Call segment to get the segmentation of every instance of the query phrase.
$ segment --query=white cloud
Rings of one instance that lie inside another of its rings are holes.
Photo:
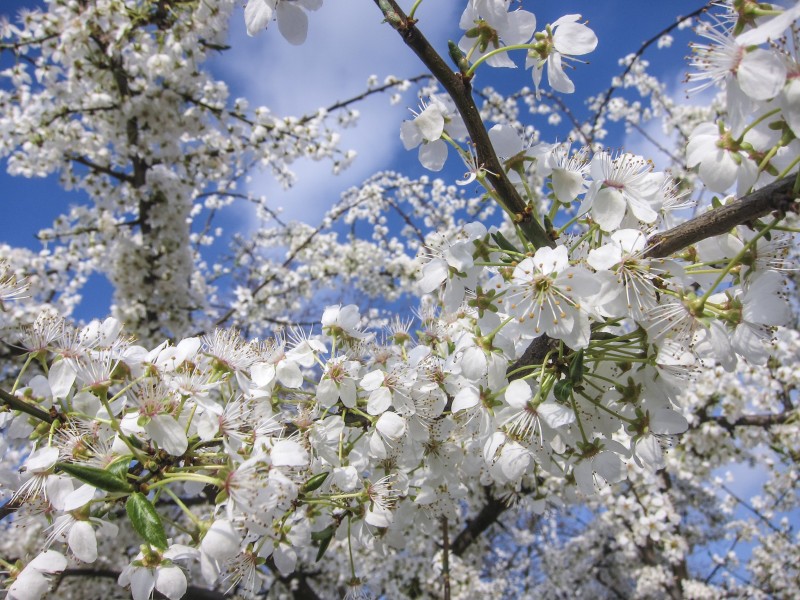
[[[402,78],[424,73],[425,69],[417,57],[405,46],[397,33],[386,23],[377,7],[371,2],[348,3],[329,1],[318,11],[309,13],[309,34],[306,43],[300,47],[290,45],[283,39],[274,22],[260,35],[252,39],[245,34],[242,11],[235,11],[231,28],[231,48],[212,64],[215,73],[230,84],[233,94],[249,99],[251,106],[266,105],[274,114],[299,116],[365,91],[367,78],[374,73],[381,83],[388,74]],[[336,199],[341,191],[359,183],[376,171],[391,167],[398,152],[405,152],[399,141],[400,122],[408,116],[407,105],[417,107],[415,98],[408,93],[400,105],[390,107],[387,95],[377,95],[355,106],[361,114],[357,127],[341,131],[341,148],[355,150],[358,154],[355,163],[339,177],[332,177],[330,162],[301,161],[292,166],[298,180],[292,189],[285,192],[269,173],[253,173],[249,190],[266,196],[272,208],[282,206],[284,219],[301,219],[313,224]],[[446,28],[457,22],[457,3],[437,2],[436,10],[429,14],[419,11],[420,27],[441,52],[446,52]],[[451,38],[459,32],[450,30]]]

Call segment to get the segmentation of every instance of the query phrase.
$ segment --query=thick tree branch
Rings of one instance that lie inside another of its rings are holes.
[[[293,600],[321,600],[319,596],[310,584],[308,574],[301,571],[297,571],[287,576],[282,575],[275,564],[272,555],[266,560],[266,565],[277,579],[290,591]]]
[[[540,365],[551,348],[554,340],[545,334],[533,339],[521,357],[512,365],[508,369],[507,374],[510,381],[516,380],[529,374],[529,371],[523,367],[530,367],[536,365]]]
[[[22,506],[22,501],[19,497],[14,497],[0,507],[0,522],[6,517],[15,512]]]
[[[768,185],[731,203],[696,217],[665,232],[653,235],[649,240],[644,255],[650,257],[666,257],[696,242],[725,233],[737,225],[750,223],[771,212],[785,213],[798,210],[796,200],[800,195],[793,191],[795,174]],[[524,367],[541,364],[551,346],[551,339],[544,335],[533,340],[524,353],[508,370],[510,381],[526,375]]]
[[[55,420],[55,417],[46,411],[32,405],[0,388],[0,401],[11,409],[23,412],[44,422],[51,423]]]
[[[473,97],[470,79],[452,70],[415,25],[415,21],[408,18],[394,0],[374,0],[385,16],[387,22],[397,30],[405,43],[420,59],[449,94],[463,119],[471,139],[475,146],[479,166],[486,171],[488,181],[504,206],[513,216],[515,221],[527,238],[535,247],[554,246],[554,242],[531,212],[526,203],[506,175],[504,169],[495,152]]]
[[[506,503],[493,496],[491,489],[486,487],[487,500],[481,510],[473,519],[469,520],[467,524],[453,540],[450,546],[451,553],[459,557],[463,555],[472,543],[476,541],[487,529],[497,522],[498,519],[509,507]]]
[[[665,232],[653,235],[649,240],[645,255],[651,257],[666,257],[696,242],[725,233],[735,226],[750,223],[773,211],[783,214],[797,210],[796,200],[800,195],[793,191],[796,175],[791,175],[768,185],[724,206],[712,210],[683,223]]]

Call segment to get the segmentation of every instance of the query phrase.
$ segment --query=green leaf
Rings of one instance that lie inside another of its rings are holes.
[[[327,477],[329,473],[328,472],[324,472],[313,476],[302,486],[301,491],[305,493],[306,492],[310,492],[318,489],[323,484]]]
[[[556,399],[563,403],[567,403],[569,400],[572,393],[573,387],[573,382],[569,379],[565,379],[557,382],[553,389]]]
[[[114,493],[128,493],[133,491],[133,487],[128,482],[121,478],[112,469],[106,470],[89,466],[70,463],[56,463],[58,468],[69,475],[102,490]]]
[[[137,532],[147,543],[160,549],[166,549],[168,545],[166,534],[161,519],[153,505],[142,492],[137,492],[130,495],[126,503],[126,511],[134,528]]]
[[[506,251],[515,253],[519,253],[519,250],[504,236],[499,232],[495,232],[491,234],[491,235],[494,240],[500,248]]]
[[[120,457],[106,467],[106,469],[111,472],[121,480],[126,481],[129,467],[131,462],[134,458],[133,455],[127,455]]]
[[[583,348],[574,355],[574,356],[570,364],[569,371],[569,379],[573,384],[577,384],[581,382],[583,378],[583,374],[584,370],[583,365],[584,353]]]
[[[319,547],[315,562],[318,562],[323,557],[333,538],[336,528],[332,525],[319,532],[312,533],[312,539],[321,541]]]

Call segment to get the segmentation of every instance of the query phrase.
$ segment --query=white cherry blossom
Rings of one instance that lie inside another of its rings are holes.
[[[593,31],[585,25],[578,22],[581,17],[578,13],[561,17],[548,27],[546,32],[539,41],[539,46],[528,52],[525,68],[532,68],[533,81],[538,92],[539,88],[545,64],[546,64],[549,84],[556,91],[564,93],[572,93],[576,90],[574,84],[566,74],[564,68],[564,63],[573,56],[580,56],[590,53],[596,48],[598,41]]]

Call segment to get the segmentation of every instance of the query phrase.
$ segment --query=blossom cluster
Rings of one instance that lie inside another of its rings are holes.
[[[126,76],[117,94],[136,117],[122,124],[129,138],[112,152],[95,142],[119,125],[93,117],[104,105],[85,106],[83,143],[65,148],[64,132],[45,128],[39,144],[21,140],[45,124],[55,129],[72,127],[58,110],[43,117],[31,107],[3,151],[12,154],[11,168],[41,173],[55,169],[48,156],[65,157],[67,178],[93,193],[105,219],[94,225],[99,245],[79,249],[101,260],[111,246],[120,298],[136,299],[121,310],[146,339],[129,338],[119,318],[76,327],[50,309],[42,312],[9,341],[22,350],[20,365],[1,392],[3,511],[34,533],[4,562],[9,598],[38,599],[47,592],[51,576],[71,565],[102,564],[103,547],[124,538],[126,561],[117,581],[137,599],[183,597],[193,576],[212,588],[254,596],[273,580],[338,550],[330,578],[356,598],[368,567],[353,558],[413,554],[443,527],[467,526],[481,505],[475,490],[487,490],[499,511],[519,503],[538,519],[565,502],[604,510],[564,562],[604,547],[602,539],[628,549],[655,546],[669,565],[681,563],[690,551],[677,532],[679,494],[700,494],[680,465],[692,464],[692,473],[710,476],[706,429],[737,425],[711,414],[709,379],[724,381],[732,400],[737,381],[746,381],[745,369],[774,369],[773,353],[792,361],[792,340],[781,328],[790,318],[794,235],[784,230],[782,214],[739,225],[672,254],[661,253],[658,238],[692,205],[681,182],[638,155],[570,144],[531,143],[500,118],[487,134],[526,209],[493,226],[480,218],[492,212],[442,184],[384,174],[345,194],[324,221],[362,219],[374,224],[373,243],[339,255],[333,239],[306,225],[285,225],[289,261],[307,251],[311,257],[304,272],[280,271],[262,262],[264,285],[240,286],[232,312],[266,317],[291,287],[328,270],[344,278],[348,269],[381,272],[365,285],[392,299],[395,276],[422,295],[416,320],[395,317],[383,329],[368,326],[357,305],[329,305],[319,317],[320,331],[288,328],[261,340],[229,328],[158,343],[163,330],[185,331],[215,277],[195,277],[186,219],[215,177],[231,193],[252,156],[281,171],[298,155],[335,156],[335,140],[317,141],[321,120],[295,126],[260,111],[227,110],[227,91],[195,72],[186,47],[212,31],[231,3],[170,15],[119,11],[113,0],[91,8],[110,31],[130,30],[138,45],[100,36],[108,61],[97,71]],[[799,69],[791,50],[778,40],[794,24],[800,5],[782,12],[735,2],[728,16],[701,30],[713,43],[697,47],[693,79],[726,85],[729,121],[697,125],[685,148],[688,165],[712,191],[745,193],[793,173],[798,161],[795,75]],[[598,39],[576,14],[565,16],[537,32],[535,15],[524,10],[510,10],[510,0],[469,0],[461,20],[465,33],[458,45],[462,78],[487,65],[514,66],[507,52],[524,50],[537,92],[546,69],[550,86],[559,93],[575,91],[563,68],[569,57],[591,53]],[[481,184],[500,207],[509,208],[488,179],[501,177],[478,162],[453,97],[432,92],[399,136],[431,171],[441,169],[454,149],[469,167],[462,184]],[[302,43],[308,28],[306,11],[319,9],[319,0],[248,0],[244,19],[251,36],[275,20],[289,43]],[[498,595],[510,592],[505,582],[481,582],[474,565],[440,552],[433,561],[468,592]],[[390,232],[381,213],[387,205],[404,215],[423,216],[425,231],[404,219],[419,254],[414,263]],[[674,573],[652,561],[638,571],[634,590],[640,597],[659,596]],[[27,294],[23,278],[3,262],[0,270],[0,309],[12,308]],[[185,148],[160,125],[151,104],[179,107],[183,125],[193,132]],[[2,92],[4,104],[19,105],[37,89],[23,65],[8,72],[15,93]],[[31,104],[70,106],[86,89],[47,89]],[[17,34],[30,40],[57,27],[39,16]],[[777,424],[784,426],[792,411],[792,372],[780,374],[787,408]],[[546,230],[548,244],[533,244],[522,225],[533,219]],[[81,3],[55,3],[53,21],[75,19]],[[51,78],[71,82],[70,73],[83,69],[79,51]],[[78,208],[62,234],[91,222],[98,213]],[[202,110],[233,125],[228,137],[194,114]],[[267,244],[257,238],[236,257],[256,263]],[[122,214],[137,214],[139,233],[120,233]],[[781,586],[779,571],[755,556],[757,569]],[[159,43],[147,36],[154,22],[175,36]],[[552,577],[575,589],[585,569]],[[97,33],[82,31],[85,57],[95,52]],[[403,214],[386,190],[397,186],[410,208]],[[514,533],[520,548],[537,542],[524,528]],[[254,295],[276,279],[275,293],[262,303]],[[796,482],[776,476],[772,485],[790,492]],[[459,222],[456,205],[476,216],[472,222]],[[684,463],[668,452],[688,429],[678,452]],[[197,151],[181,161],[169,162],[188,147]],[[617,499],[613,490],[624,486],[633,493]],[[237,157],[232,164],[219,160],[221,153]],[[143,298],[137,280],[155,297]]]
[[[291,164],[303,157],[330,161],[335,172],[346,167],[355,155],[339,148],[339,135],[328,122],[348,111],[319,111],[306,116],[277,115],[266,106],[253,106],[245,99],[232,97],[228,86],[202,65],[216,51],[225,48],[225,34],[236,3],[230,0],[182,4],[167,11],[145,1],[133,9],[123,0],[104,0],[88,3],[51,0],[46,10],[26,11],[20,23],[0,22],[0,52],[13,58],[0,74],[0,157],[6,158],[10,175],[41,178],[56,173],[65,188],[85,193],[91,201],[71,207],[38,237],[50,247],[39,257],[24,259],[35,286],[50,279],[67,314],[90,275],[101,273],[114,286],[113,313],[141,338],[157,343],[163,335],[183,336],[197,330],[199,314],[207,314],[209,325],[214,320],[218,278],[230,270],[208,263],[202,252],[228,234],[211,219],[239,198],[256,207],[267,223],[278,216],[245,181],[253,166],[265,165],[283,186],[294,182]],[[303,13],[297,2],[281,2],[277,14]]]

